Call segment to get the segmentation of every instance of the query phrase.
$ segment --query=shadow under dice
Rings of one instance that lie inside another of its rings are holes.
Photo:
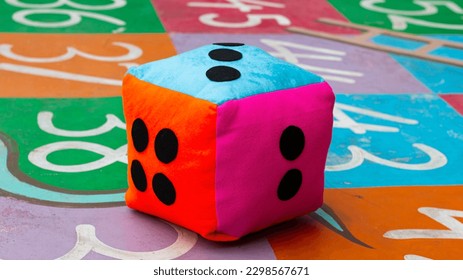
[[[187,52],[183,54],[130,69],[124,79],[123,98],[128,134],[129,186],[126,196],[127,206],[170,221],[190,229],[209,239],[223,241],[234,240],[250,233],[315,210],[323,204],[324,168],[332,131],[334,96],[329,85],[319,77],[300,68],[276,58],[257,48],[237,43],[216,43]]]

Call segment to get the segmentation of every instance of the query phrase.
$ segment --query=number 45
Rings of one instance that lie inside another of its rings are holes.
[[[208,14],[200,15],[199,20],[204,24],[216,27],[231,28],[246,28],[253,27],[257,26],[261,24],[263,20],[274,19],[280,26],[289,26],[292,22],[284,16],[275,14],[247,14],[247,21],[243,22],[233,22],[235,23],[218,21],[216,20],[219,16],[219,14],[213,13]]]
[[[280,26],[287,26],[291,24],[291,22],[287,17],[277,14],[246,14],[247,20],[243,22],[226,22],[217,20],[220,15],[216,13],[207,13],[209,14],[204,14],[199,17],[200,22],[207,25],[216,27],[227,28],[246,28],[258,26],[265,20],[275,20]],[[247,13],[253,10],[261,10],[265,7],[278,8],[283,8],[286,6],[281,3],[275,3],[266,1],[250,0],[227,0],[228,3],[191,2],[187,4],[190,7],[219,8],[232,9],[237,9],[241,12]]]

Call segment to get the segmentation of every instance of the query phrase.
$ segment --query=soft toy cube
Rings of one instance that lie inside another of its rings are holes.
[[[323,200],[324,180],[324,169],[332,132],[334,95],[330,87],[322,78],[294,65],[274,57],[259,48],[237,43],[215,43],[173,57],[130,68],[123,81],[123,105],[127,124],[128,146],[128,188],[125,201],[129,207],[161,218],[194,231],[208,239],[219,241],[231,241],[248,234],[313,211],[321,206]]]

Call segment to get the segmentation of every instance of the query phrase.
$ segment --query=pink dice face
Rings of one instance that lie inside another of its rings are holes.
[[[217,228],[218,232],[238,237],[313,211],[320,207],[323,200],[324,178],[324,168],[332,131],[334,97],[330,86],[325,82],[290,89],[260,94],[242,99],[229,101],[218,107],[217,131],[216,202],[218,224]]]

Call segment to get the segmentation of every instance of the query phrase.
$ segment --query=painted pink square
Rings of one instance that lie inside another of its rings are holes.
[[[247,98],[227,102],[218,107],[217,135],[216,200],[219,232],[239,237],[289,219],[306,214],[319,208],[323,202],[324,172],[327,153],[331,139],[333,120],[332,110],[335,98],[331,88],[326,82],[296,88],[255,95]],[[284,158],[288,150],[294,157]],[[290,132],[283,136],[285,130]],[[301,136],[303,143],[301,148]]]

